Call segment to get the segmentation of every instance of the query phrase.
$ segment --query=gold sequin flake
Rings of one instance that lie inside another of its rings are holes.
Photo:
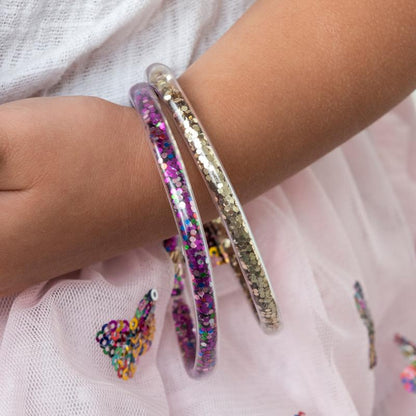
[[[281,323],[279,311],[271,285],[264,265],[238,198],[216,153],[208,137],[170,69],[160,64],[154,64],[147,69],[148,80],[159,96],[166,102],[172,113],[174,121],[181,132],[207,184],[215,203],[216,203],[245,281],[245,288],[249,292],[261,326],[267,332],[273,332],[277,330]]]

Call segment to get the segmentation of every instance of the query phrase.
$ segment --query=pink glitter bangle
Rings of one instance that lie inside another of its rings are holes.
[[[156,95],[151,87],[145,83],[140,83],[133,86],[130,90],[130,99],[133,106],[141,116],[147,128],[152,149],[170,202],[181,241],[182,249],[191,280],[193,293],[196,330],[184,332],[189,334],[189,339],[178,338],[187,371],[193,377],[197,377],[212,370],[216,362],[217,324],[215,295],[207,245],[200,216],[194,198],[190,183],[179,150],[165,118],[162,112]],[[188,352],[191,345],[192,353]]]

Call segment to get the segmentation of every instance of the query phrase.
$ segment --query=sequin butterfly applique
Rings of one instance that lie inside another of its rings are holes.
[[[113,320],[103,325],[101,329],[96,335],[96,339],[105,354],[110,357],[112,365],[117,373],[118,377],[127,380],[133,377],[135,373],[138,361],[138,357],[145,354],[151,346],[154,338],[155,328],[155,303],[158,297],[158,293],[156,289],[151,289],[140,302],[136,310],[135,315],[130,322],[127,320]]]
[[[416,393],[416,345],[412,343],[401,335],[395,334],[395,341],[399,346],[401,350],[403,355],[409,360],[411,364],[404,369],[401,374],[400,377],[404,387],[408,392]]]
[[[369,340],[369,367],[370,369],[374,368],[377,362],[377,359],[375,347],[375,330],[374,323],[372,319],[371,314],[364,296],[362,288],[358,280],[354,285],[355,293],[354,295],[356,306],[362,320],[367,328]]]

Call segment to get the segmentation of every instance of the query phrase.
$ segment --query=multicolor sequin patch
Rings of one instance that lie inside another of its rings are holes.
[[[299,413],[294,415],[295,416],[306,416],[306,414],[304,412],[300,411]]]
[[[409,360],[411,364],[405,368],[402,372],[400,376],[402,383],[404,387],[407,391],[412,393],[416,393],[416,345],[411,342],[402,336],[396,333],[395,337],[395,341],[399,346],[401,350],[403,355]]]
[[[221,218],[217,218],[203,225],[205,232],[209,249],[210,258],[213,266],[217,266],[225,264],[229,264],[232,268],[252,308],[254,315],[258,318],[258,314],[254,304],[251,300],[251,295],[239,263],[224,225]],[[258,289],[252,289],[255,291]]]
[[[366,301],[364,295],[362,288],[358,280],[354,285],[355,292],[354,297],[356,306],[362,320],[367,328],[369,340],[369,368],[372,369],[377,365],[377,359],[375,347],[375,330],[374,323],[372,319],[371,314]]]
[[[138,361],[138,357],[145,354],[151,346],[154,338],[155,328],[155,302],[158,297],[157,289],[151,289],[140,302],[136,310],[135,315],[130,322],[127,320],[113,320],[103,325],[101,329],[96,336],[96,340],[102,349],[104,354],[109,355],[112,364],[119,378],[126,380],[133,377],[136,371],[136,366]]]

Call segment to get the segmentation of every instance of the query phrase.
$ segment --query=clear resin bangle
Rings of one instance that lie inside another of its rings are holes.
[[[236,254],[232,246],[228,235],[224,226],[224,224],[221,218],[217,218],[205,224],[204,223],[204,228],[210,254],[211,262],[213,266],[225,264],[229,264],[233,270],[233,271],[249,301],[251,301],[251,295],[249,290],[241,268],[236,256]],[[250,302],[254,312],[257,316],[257,311],[253,302]]]
[[[193,378],[209,372],[214,368],[216,361],[217,331],[217,320],[215,295],[207,245],[200,216],[194,198],[190,184],[178,147],[161,110],[156,94],[148,84],[140,83],[133,86],[130,91],[130,97],[132,105],[141,116],[147,128],[150,142],[172,209],[180,238],[179,244],[182,248],[183,254],[190,276],[195,314],[195,329],[189,328],[189,343],[183,342],[183,338],[178,338],[187,371]],[[191,316],[188,308],[186,316]],[[181,314],[182,308],[176,312]]]
[[[214,201],[217,206],[234,250],[248,289],[261,326],[265,332],[274,332],[280,327],[280,317],[274,294],[267,273],[241,205],[222,164],[211,143],[189,102],[170,69],[163,64],[153,64],[147,70],[148,82],[155,90],[161,100],[165,101],[172,114],[175,123],[182,134],[207,184]]]

